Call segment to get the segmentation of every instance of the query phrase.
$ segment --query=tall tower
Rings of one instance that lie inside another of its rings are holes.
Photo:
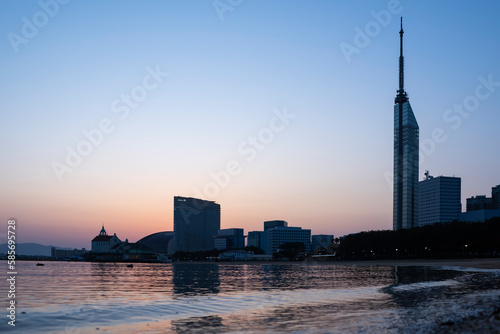
[[[396,230],[404,228],[410,228],[418,226],[418,186],[419,164],[419,127],[407,97],[404,87],[403,29],[401,17],[400,44],[399,71],[399,89],[395,98],[394,113],[394,179],[393,212],[393,229]]]

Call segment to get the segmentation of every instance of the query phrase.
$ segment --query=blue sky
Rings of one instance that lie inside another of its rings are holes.
[[[338,235],[372,229],[392,228],[392,185],[386,177],[392,174],[393,103],[398,83],[399,17],[404,16],[405,44],[405,86],[420,127],[421,147],[425,147],[420,168],[421,177],[428,168],[432,175],[454,175],[462,177],[462,204],[470,195],[490,195],[491,187],[500,183],[498,145],[499,141],[500,69],[498,44],[500,4],[494,1],[235,1],[1,1],[0,6],[0,53],[2,98],[0,112],[3,128],[0,134],[3,162],[0,168],[0,209],[2,221],[15,216],[20,222],[20,240],[85,248],[104,222],[108,231],[133,241],[153,232],[172,229],[173,196],[202,196],[222,204],[222,227],[243,227],[246,232],[261,229],[263,220],[284,219],[292,225],[312,229],[313,234],[326,233]],[[74,150],[87,139],[83,133],[98,129],[103,120],[112,126],[71,171],[58,176],[53,162],[66,166],[67,146]],[[116,106],[127,107],[121,98],[134,95],[142,98],[123,118]],[[228,163],[236,161],[239,170],[217,184],[212,175],[226,175]],[[294,115],[276,131],[268,131],[278,114]],[[346,57],[340,45],[356,46],[357,52]],[[453,106],[465,103],[470,110],[458,115]],[[249,153],[252,137],[266,139]],[[168,73],[155,82],[150,72]],[[368,36],[359,44],[358,30]],[[156,88],[144,89],[144,80]],[[438,130],[439,143],[431,137]],[[25,26],[32,24],[36,33]]]

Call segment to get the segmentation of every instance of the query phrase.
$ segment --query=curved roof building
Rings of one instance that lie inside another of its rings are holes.
[[[137,242],[152,248],[155,252],[159,253],[174,254],[174,232],[165,231],[161,232],[154,233],[144,237]]]

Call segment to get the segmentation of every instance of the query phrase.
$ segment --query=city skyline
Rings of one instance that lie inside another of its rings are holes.
[[[430,170],[433,175],[459,176],[462,180],[462,208],[467,197],[489,194],[491,187],[500,183],[498,147],[500,116],[500,65],[496,59],[500,49],[495,37],[500,34],[500,26],[496,17],[500,4],[491,1],[484,6],[468,3],[420,1],[304,2],[243,2],[227,7],[214,7],[212,0],[189,5],[184,2],[66,2],[49,1],[5,1],[0,4],[1,62],[3,66],[1,116],[3,121],[0,208],[3,222],[14,216],[19,223],[19,241],[80,248],[86,246],[101,226],[133,241],[158,231],[173,231],[173,209],[171,203],[173,196],[195,197],[221,204],[221,228],[242,227],[246,232],[259,230],[263,221],[278,219],[312,230],[314,234],[344,235],[365,230],[392,229],[393,197],[393,115],[389,108],[398,82],[398,44],[399,19],[403,15],[405,28],[406,77],[405,84],[420,124],[420,171]],[[6,231],[0,231],[0,244],[6,241]]]

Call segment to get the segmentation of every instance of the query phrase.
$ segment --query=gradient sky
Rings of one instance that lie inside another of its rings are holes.
[[[6,220],[14,216],[18,221],[18,242],[34,242],[69,247],[90,247],[90,242],[104,223],[108,232],[133,242],[153,232],[173,230],[173,196],[180,195],[214,200],[221,204],[221,227],[244,227],[245,232],[262,229],[264,220],[283,219],[292,225],[311,229],[313,234],[341,235],[367,230],[392,229],[393,104],[398,84],[399,17],[404,16],[405,44],[405,87],[420,127],[421,147],[427,147],[421,158],[420,178],[428,168],[431,174],[462,177],[462,207],[470,195],[490,195],[492,186],[500,184],[500,109],[500,21],[500,1],[326,1],[255,0],[143,1],[33,1],[0,1],[1,124],[0,217],[5,231],[0,231],[0,243],[6,242]],[[67,147],[89,153],[58,177],[53,166],[67,165]],[[108,132],[94,138],[96,145],[86,146],[84,132],[101,127]],[[228,169],[235,175],[220,179],[216,188],[212,176]],[[465,104],[470,110],[458,115],[453,106]],[[357,49],[346,57],[341,48],[347,45]],[[277,118],[276,113],[294,115],[284,121]],[[155,79],[149,72],[166,72]],[[135,95],[129,106],[122,100]],[[487,88],[482,81],[494,81]]]

